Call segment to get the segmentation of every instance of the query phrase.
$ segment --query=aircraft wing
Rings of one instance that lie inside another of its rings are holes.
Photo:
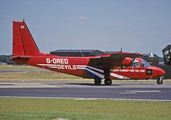
[[[132,64],[133,59],[137,58],[135,57],[140,57],[144,55],[137,53],[121,52],[117,52],[119,53],[115,53],[105,54],[100,56],[92,57],[90,61],[91,64],[91,60],[95,65],[95,67],[97,63],[97,65],[101,65],[99,64],[101,63],[103,67],[105,63],[106,64],[112,68],[114,66],[122,66],[120,67],[125,66],[131,66]]]
[[[114,60],[125,59],[127,57],[134,58],[143,56],[143,55],[139,53],[135,53],[123,52],[119,52],[117,53],[103,54],[104,55],[94,57],[90,59],[104,59],[102,58],[106,59],[104,58]]]
[[[111,54],[111,56],[109,57],[119,59],[123,59],[127,57],[134,58],[144,56],[142,54],[136,53],[131,53],[123,52],[125,53],[120,52],[118,53]]]

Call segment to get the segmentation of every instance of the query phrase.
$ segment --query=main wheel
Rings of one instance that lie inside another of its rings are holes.
[[[112,80],[110,79],[105,79],[104,83],[106,84],[104,85],[111,85],[112,84]]]
[[[95,86],[96,85],[100,85],[101,83],[101,79],[99,78],[95,78],[94,81]]]

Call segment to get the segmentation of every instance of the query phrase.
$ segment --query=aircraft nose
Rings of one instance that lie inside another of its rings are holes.
[[[165,71],[163,69],[159,68],[158,68],[157,72],[158,76],[159,74],[160,76],[165,74]]]

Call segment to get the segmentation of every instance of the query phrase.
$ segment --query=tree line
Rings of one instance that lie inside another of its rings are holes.
[[[8,63],[9,62],[8,59],[13,55],[0,55],[0,62],[3,63]]]

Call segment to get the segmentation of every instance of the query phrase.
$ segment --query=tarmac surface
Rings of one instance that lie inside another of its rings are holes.
[[[158,85],[154,82],[114,82],[113,80],[113,84],[111,86],[107,86],[103,84],[101,85],[96,85],[95,86],[93,82],[0,82],[0,97],[18,97],[49,98],[63,98],[84,99],[110,99],[139,100],[145,100],[166,101],[171,101],[171,93],[170,95],[171,89],[171,82],[165,82],[161,85]]]

